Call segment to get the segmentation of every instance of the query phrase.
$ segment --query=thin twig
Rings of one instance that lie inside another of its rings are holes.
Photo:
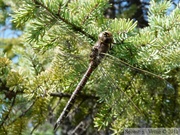
[[[32,130],[30,134],[32,135],[35,130],[37,129],[40,124],[41,123],[37,123]]]
[[[16,95],[15,95],[12,102],[7,114],[0,125],[0,127],[3,126],[3,125],[8,118],[10,114],[10,112],[11,112],[13,107],[15,103]]]

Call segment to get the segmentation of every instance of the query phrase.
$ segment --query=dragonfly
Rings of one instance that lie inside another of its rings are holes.
[[[99,65],[104,57],[104,56],[108,57],[124,66],[128,67],[127,70],[130,69],[135,71],[135,75],[132,77],[132,81],[133,81],[133,77],[135,77],[138,71],[139,72],[158,78],[156,79],[159,79],[166,83],[168,87],[171,87],[170,83],[169,83],[161,77],[160,76],[150,72],[133,66],[117,58],[112,56],[107,53],[111,47],[111,46],[113,43],[113,37],[112,33],[108,31],[103,31],[105,32],[100,33],[98,37],[98,40],[92,49],[92,51],[90,55],[90,63],[88,68],[81,80],[72,94],[66,105],[63,110],[61,114],[57,120],[54,126],[54,131],[56,131],[60,125],[64,120],[67,116],[75,102],[76,98],[82,89],[83,89],[87,82],[89,78],[93,72]],[[130,97],[123,91],[114,83],[113,84],[115,88],[115,89],[119,89],[127,98],[127,101],[132,103],[135,108],[141,113],[144,115],[147,115],[140,109],[139,109],[135,103],[134,104],[131,98],[133,97]],[[109,78],[113,81],[111,82],[115,82],[117,81],[110,76]],[[100,71],[105,72],[103,69]]]
[[[101,62],[104,56],[104,53],[108,52],[111,46],[111,44],[113,41],[113,37],[111,33],[112,32],[107,31],[103,31],[105,32],[100,33],[98,37],[98,40],[92,49],[92,52],[90,56],[91,60],[89,67],[79,83],[76,88],[72,94],[63,111],[57,121],[54,127],[54,130],[57,130],[58,127],[65,117],[66,117],[75,101],[75,98],[85,85],[87,81],[92,73],[97,67]]]

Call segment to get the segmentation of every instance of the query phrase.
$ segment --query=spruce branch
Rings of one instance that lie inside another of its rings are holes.
[[[90,16],[98,6],[99,4],[98,3],[93,7],[95,8],[92,8],[90,12],[86,15],[82,21],[82,25],[88,20]]]
[[[43,8],[52,15],[52,17],[58,21],[59,20],[60,20],[72,28],[73,31],[78,32],[84,35],[94,41],[95,41],[95,37],[94,37],[82,29],[82,27],[76,25],[70,22],[64,18],[63,18],[59,12],[61,11],[59,9],[58,13],[53,13],[50,9],[40,2],[36,0],[32,0],[36,5],[42,7]]]

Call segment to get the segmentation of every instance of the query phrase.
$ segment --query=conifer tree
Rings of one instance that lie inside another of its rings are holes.
[[[97,68],[90,77],[87,83],[77,98],[73,108],[56,133],[69,134],[121,134],[125,128],[146,127],[156,128],[161,127],[178,127],[180,124],[180,102],[179,97],[180,85],[180,11],[178,6],[172,12],[166,13],[172,4],[166,0],[162,2],[151,1],[148,16],[149,26],[141,29],[136,27],[137,23],[132,20],[123,18],[108,19],[104,17],[104,11],[110,6],[107,0],[36,0],[23,0],[16,2],[20,4],[12,13],[13,22],[23,33],[18,39],[20,45],[12,47],[13,53],[19,57],[18,63],[14,63],[8,58],[6,53],[1,52],[0,63],[0,134],[4,135],[9,134],[54,134],[53,127],[56,121],[81,78],[88,68],[89,60],[89,56],[92,47],[98,39],[98,34],[105,30],[112,31],[114,42],[111,50],[105,57]]]

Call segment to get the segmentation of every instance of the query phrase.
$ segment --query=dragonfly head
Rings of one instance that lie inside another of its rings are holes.
[[[98,37],[100,41],[104,43],[109,44],[113,43],[113,37],[111,32],[107,31],[104,31],[100,33]]]

